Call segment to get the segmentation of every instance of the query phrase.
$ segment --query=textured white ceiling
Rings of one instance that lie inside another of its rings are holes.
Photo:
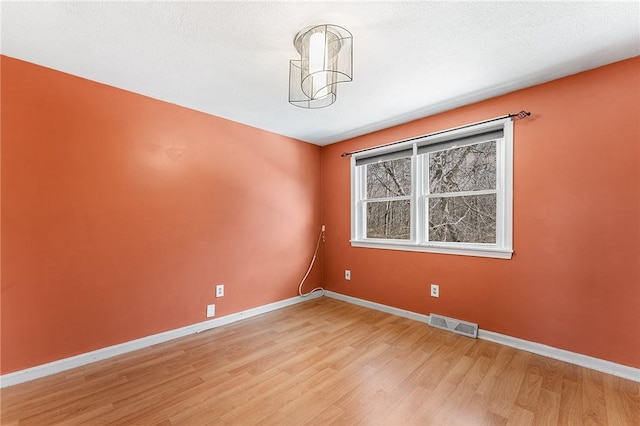
[[[2,54],[316,144],[323,145],[634,56],[640,55],[640,2],[482,2],[380,1],[326,2],[304,1],[114,2],[1,2]],[[288,104],[288,60],[297,58],[292,38],[305,26],[323,23],[339,24],[352,32],[354,39],[354,82],[339,85],[337,103],[324,109],[304,110]]]

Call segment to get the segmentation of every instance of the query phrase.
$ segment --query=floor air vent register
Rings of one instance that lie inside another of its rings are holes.
[[[477,324],[464,321],[443,316],[431,313],[429,316],[429,325],[438,328],[442,329],[473,338],[477,338],[478,328]]]

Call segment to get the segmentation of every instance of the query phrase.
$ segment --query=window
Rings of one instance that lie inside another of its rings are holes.
[[[359,153],[352,155],[352,242],[353,246],[503,258],[512,258],[512,123],[509,118],[432,136],[428,136]]]

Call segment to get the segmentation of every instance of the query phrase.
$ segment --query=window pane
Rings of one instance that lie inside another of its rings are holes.
[[[411,158],[402,158],[367,165],[366,173],[367,185],[367,198],[382,198],[400,196],[406,196],[411,194]]]
[[[429,157],[429,188],[431,194],[453,192],[496,189],[496,141],[491,141],[430,153]]]
[[[452,197],[429,198],[429,213],[428,224],[429,240],[441,242],[492,243],[496,243],[496,194],[480,195]]]
[[[367,238],[402,239],[410,239],[410,200],[397,200],[399,201],[371,202],[367,202]]]

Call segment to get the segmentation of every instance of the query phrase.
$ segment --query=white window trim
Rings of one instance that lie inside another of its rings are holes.
[[[513,121],[509,118],[503,119],[449,132],[382,147],[360,153],[353,154],[351,160],[351,246],[356,247],[410,251],[507,259],[511,259],[513,251],[512,241],[513,235]],[[449,139],[453,142],[441,146],[450,148],[456,146],[453,140],[496,129],[503,129],[504,135],[502,142],[498,143],[496,155],[498,166],[496,173],[496,188],[499,195],[496,216],[496,244],[420,242],[425,240],[424,209],[422,205],[423,168],[421,163],[422,159],[417,155],[418,145],[441,144]],[[364,186],[359,184],[364,177],[358,175],[360,169],[355,166],[358,158],[388,153],[409,148],[413,148],[412,165],[411,222],[411,235],[409,240],[394,240],[365,238],[364,213],[361,192]]]

